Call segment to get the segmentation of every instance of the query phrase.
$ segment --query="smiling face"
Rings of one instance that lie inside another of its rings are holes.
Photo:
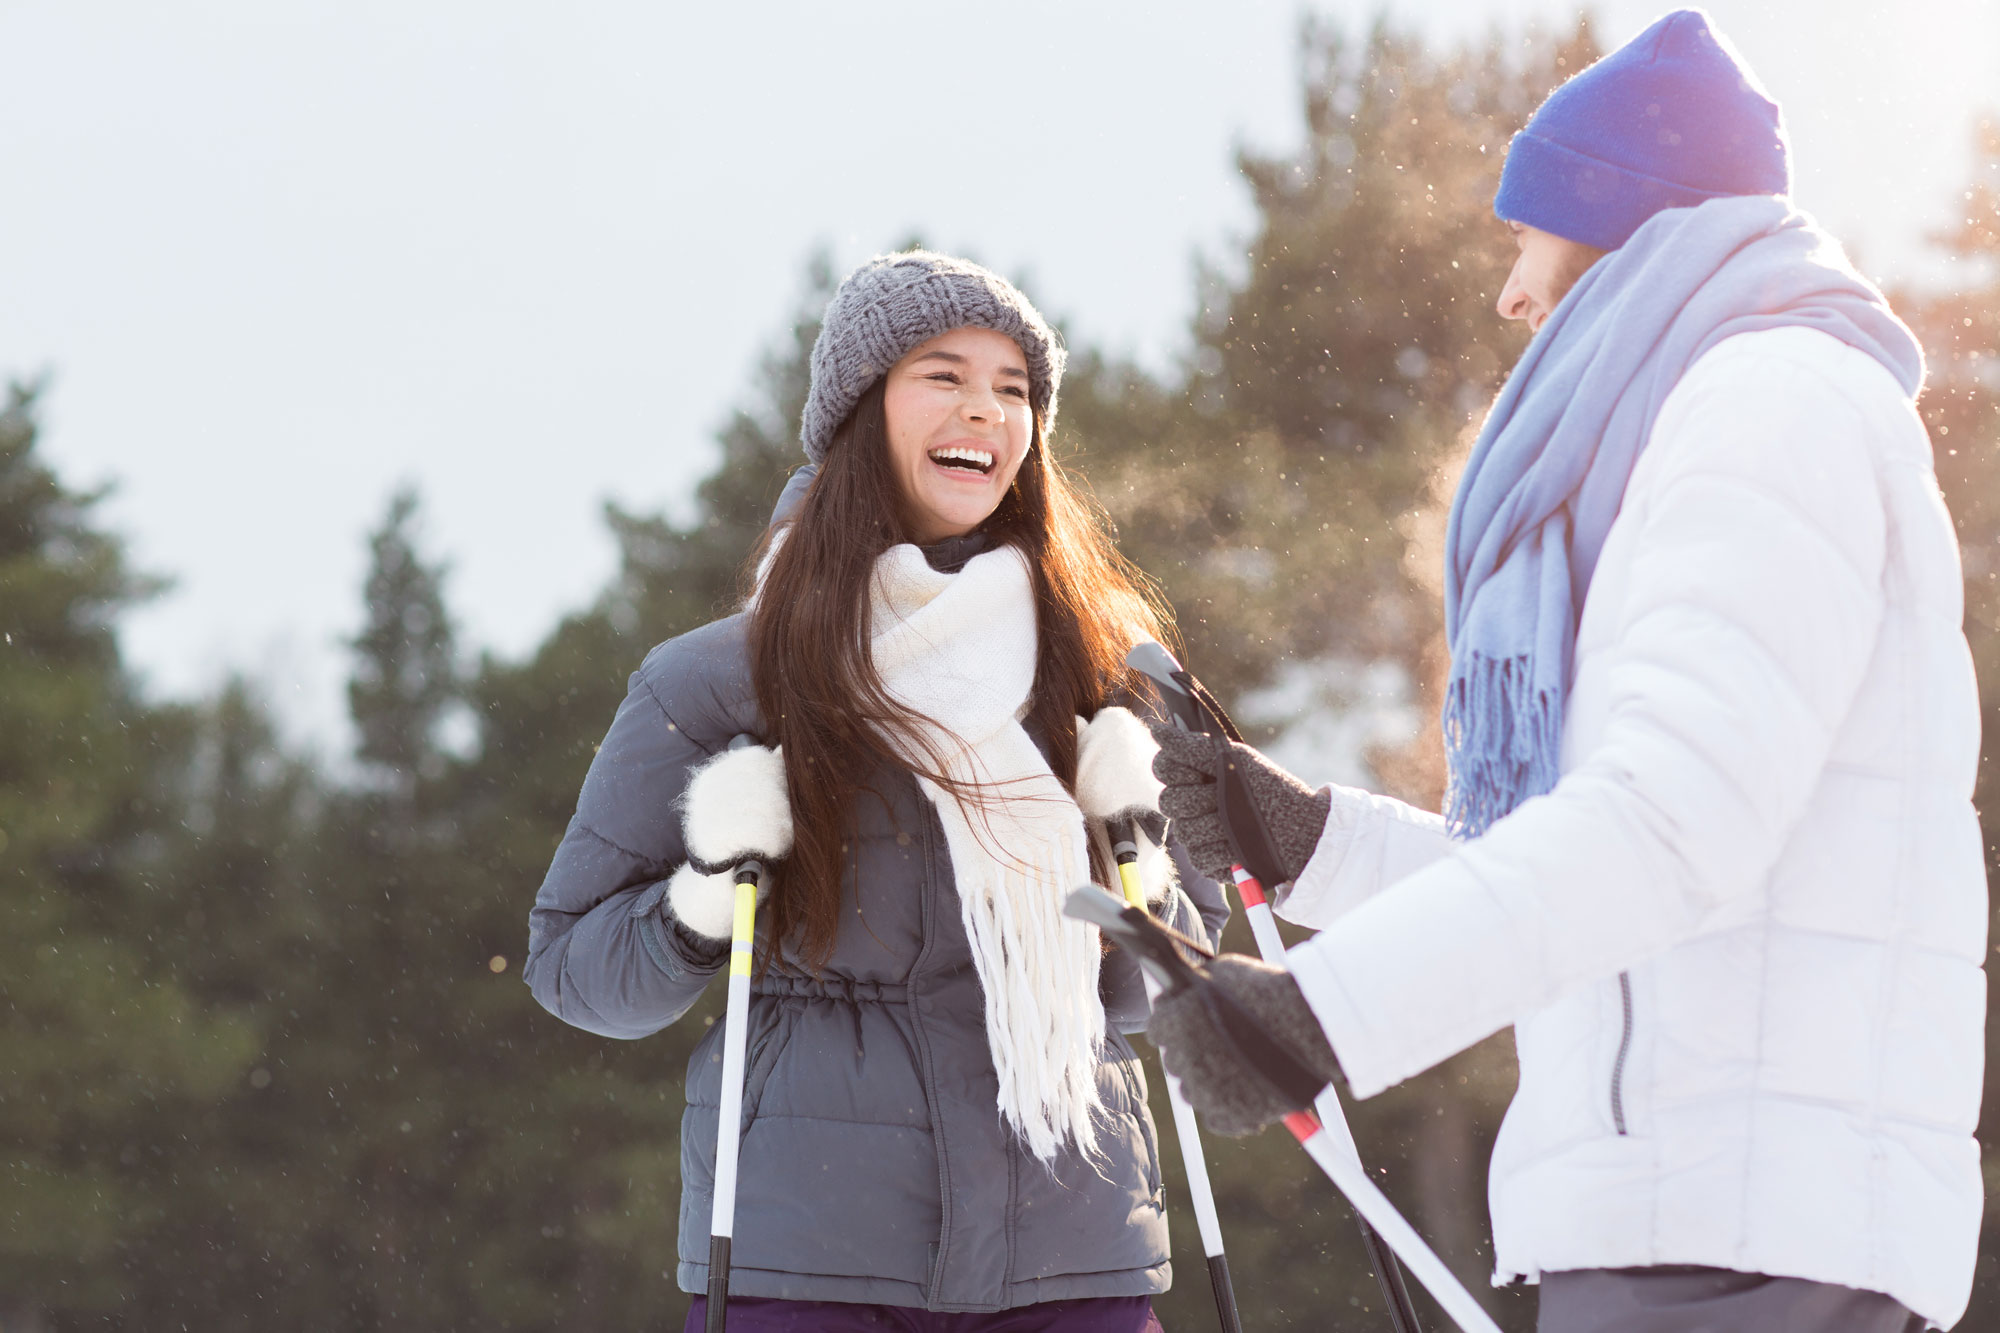
[[[1029,375],[1023,350],[1008,336],[985,328],[960,327],[915,347],[884,376],[884,407],[889,461],[898,486],[910,539],[922,545],[969,533],[992,514],[1009,490],[1033,438]]]
[[[1532,332],[1537,332],[1576,282],[1606,252],[1520,223],[1508,222],[1520,252],[1495,306],[1502,318],[1525,321]]]

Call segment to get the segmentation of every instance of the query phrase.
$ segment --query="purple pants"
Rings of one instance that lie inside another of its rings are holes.
[[[1147,1296],[1045,1302],[991,1314],[937,1313],[910,1307],[731,1297],[727,1319],[728,1333],[1164,1333]],[[706,1296],[695,1296],[684,1327],[684,1333],[705,1333]]]

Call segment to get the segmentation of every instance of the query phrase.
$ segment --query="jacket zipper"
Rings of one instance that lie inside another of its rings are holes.
[[[1634,1024],[1632,990],[1629,972],[1621,972],[1618,977],[1622,1003],[1622,1029],[1621,1038],[1611,1077],[1610,1092],[1611,1108],[1616,1134],[1627,1137],[1628,1131],[1622,1097],[1624,1071],[1632,1040]]]
[[[923,1056],[922,1078],[927,1111],[931,1113],[940,1188],[940,1227],[937,1240],[930,1245],[930,1269],[927,1279],[928,1298],[933,1302],[945,1302],[946,1266],[953,1240],[951,1161],[945,1146],[943,1125],[936,1112],[939,1102],[927,1029],[922,1016],[923,1006],[918,997],[926,977],[926,969],[937,944],[933,920],[936,911],[937,845],[932,832],[937,818],[920,798],[919,804],[923,857],[922,891],[919,896],[921,944],[907,982],[912,1033]]]

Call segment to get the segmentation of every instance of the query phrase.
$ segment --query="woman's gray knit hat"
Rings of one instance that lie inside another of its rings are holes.
[[[1018,289],[988,269],[964,260],[921,250],[878,256],[848,275],[829,302],[810,359],[811,384],[800,427],[804,451],[815,464],[822,461],[834,434],[863,394],[896,362],[916,346],[958,327],[988,328],[1013,338],[1025,354],[1030,381],[1030,404],[1052,426],[1066,353],[1049,324]]]

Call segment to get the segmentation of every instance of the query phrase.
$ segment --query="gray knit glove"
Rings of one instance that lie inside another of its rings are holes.
[[[1153,773],[1164,785],[1158,804],[1197,869],[1210,877],[1227,883],[1232,865],[1241,864],[1268,889],[1295,879],[1316,848],[1331,810],[1331,792],[1313,790],[1250,746],[1156,722],[1150,727],[1160,749],[1153,762]]]
[[[1219,1028],[1212,1008],[1203,1002],[1199,987],[1189,987],[1157,996],[1147,1031],[1168,1072],[1179,1079],[1182,1092],[1215,1132],[1235,1138],[1252,1133],[1306,1105],[1287,1095]],[[1212,984],[1224,991],[1266,1035],[1320,1078],[1320,1087],[1342,1077],[1339,1063],[1306,999],[1288,970],[1243,955],[1222,953],[1205,968]]]

